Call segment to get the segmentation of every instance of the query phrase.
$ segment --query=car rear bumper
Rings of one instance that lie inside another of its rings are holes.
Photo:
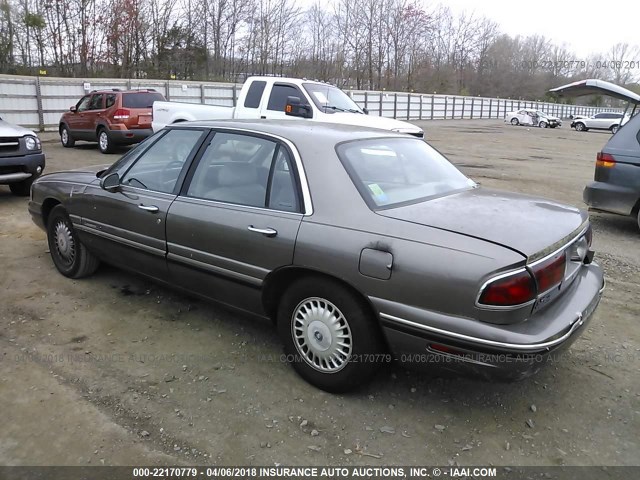
[[[153,130],[149,128],[150,129],[142,129],[120,130],[112,130],[108,133],[111,140],[114,144],[125,145],[129,145],[139,143],[145,139],[153,134]]]
[[[636,189],[603,182],[592,182],[586,186],[583,192],[583,200],[591,209],[609,212],[624,215],[630,215],[640,196],[640,192]]]
[[[591,318],[600,300],[604,287],[603,270],[596,264],[585,265],[563,296],[526,322],[510,325],[487,324],[473,319],[447,316],[439,313],[377,299],[371,299],[379,310],[383,329],[394,358],[409,367],[428,370],[441,369],[478,375],[486,378],[511,380],[524,378],[536,372],[546,363],[556,358],[557,354],[570,345],[577,338]]]
[[[42,153],[33,153],[24,155],[0,157],[0,184],[6,184],[20,182],[30,178],[39,176],[45,168],[45,155]]]

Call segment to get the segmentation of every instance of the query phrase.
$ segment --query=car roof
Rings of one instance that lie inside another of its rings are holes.
[[[167,128],[182,128],[186,127],[201,128],[225,128],[243,130],[256,133],[264,133],[283,137],[297,143],[320,143],[331,140],[334,144],[350,140],[361,139],[369,139],[387,137],[407,138],[421,140],[417,137],[406,134],[375,128],[323,122],[315,122],[298,119],[266,120],[241,119],[239,120],[212,120],[183,122],[167,126]]]

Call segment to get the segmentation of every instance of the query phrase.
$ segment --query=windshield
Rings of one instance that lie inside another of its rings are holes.
[[[362,109],[347,95],[343,91],[336,87],[329,85],[310,83],[304,83],[303,86],[318,108],[329,113],[337,111],[342,112],[363,113]]]
[[[354,183],[369,206],[373,208],[386,207],[426,200],[430,197],[440,196],[463,189],[474,188],[476,184],[465,176],[442,155],[423,141],[416,139],[386,138],[383,139],[362,140],[344,143],[337,147],[338,155]]]

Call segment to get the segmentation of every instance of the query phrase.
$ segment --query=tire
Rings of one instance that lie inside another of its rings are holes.
[[[540,121],[538,126],[541,128],[548,128],[548,123],[544,121]]]
[[[104,128],[100,128],[97,135],[98,139],[98,144],[100,152],[104,154],[113,153],[113,147],[112,142],[106,129]]]
[[[587,129],[584,124],[584,123],[579,122],[575,124],[575,130],[578,131],[587,131]]]
[[[516,118],[512,118],[510,122],[511,124],[515,126],[519,125],[519,120]]]
[[[283,342],[287,359],[299,375],[312,385],[329,392],[343,392],[354,389],[370,380],[377,370],[386,351],[380,329],[364,301],[335,281],[313,276],[300,279],[289,287],[280,300],[277,315],[278,331]],[[337,334],[343,335],[343,346],[336,345]],[[332,363],[322,358],[332,351]],[[297,339],[294,332],[299,332]]]
[[[60,130],[60,137],[62,146],[66,148],[71,148],[75,146],[75,139],[72,138],[67,126],[63,125]]]
[[[65,210],[62,206],[58,205],[50,213],[47,228],[48,245],[53,262],[59,272],[63,275],[67,277],[76,279],[88,276],[94,273],[98,267],[100,262],[93,254],[89,252],[79,239]]]
[[[619,127],[619,125],[612,125],[610,128],[612,134],[614,134],[618,131]]]
[[[32,177],[28,179],[21,182],[13,183],[9,184],[10,189],[13,195],[17,196],[21,196],[25,197],[30,195],[31,186],[34,181],[36,177],[32,176]]]
[[[638,227],[640,230],[640,210],[638,211],[637,220]]]

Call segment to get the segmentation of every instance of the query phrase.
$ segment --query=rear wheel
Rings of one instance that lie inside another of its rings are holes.
[[[71,148],[75,145],[75,141],[71,136],[67,126],[65,125],[61,127],[60,132],[60,137],[62,146],[66,148]]]
[[[48,243],[51,256],[54,264],[60,273],[70,278],[81,278],[90,275],[95,272],[99,265],[99,260],[91,253],[86,248],[84,244],[79,240],[65,209],[59,205],[50,212],[48,221],[47,230]]]
[[[614,134],[618,131],[619,127],[619,125],[613,125],[613,127],[612,125],[610,129],[612,133],[613,134]]]
[[[21,182],[13,183],[9,184],[10,189],[12,193],[17,196],[29,196],[32,183],[36,178],[32,176],[32,177],[28,179]]]
[[[318,388],[331,392],[342,392],[353,389],[369,380],[376,372],[384,356],[384,345],[381,332],[364,300],[359,298],[337,282],[319,277],[308,277],[299,280],[289,287],[280,301],[277,318],[279,333],[284,344],[287,359],[301,377]]]
[[[511,119],[510,123],[515,126],[519,125],[519,120],[515,117]]]
[[[111,153],[113,150],[113,146],[107,131],[103,128],[98,130],[98,143],[100,151],[104,154]]]
[[[585,127],[584,123],[579,122],[575,124],[575,130],[578,131],[587,131],[586,127]]]

